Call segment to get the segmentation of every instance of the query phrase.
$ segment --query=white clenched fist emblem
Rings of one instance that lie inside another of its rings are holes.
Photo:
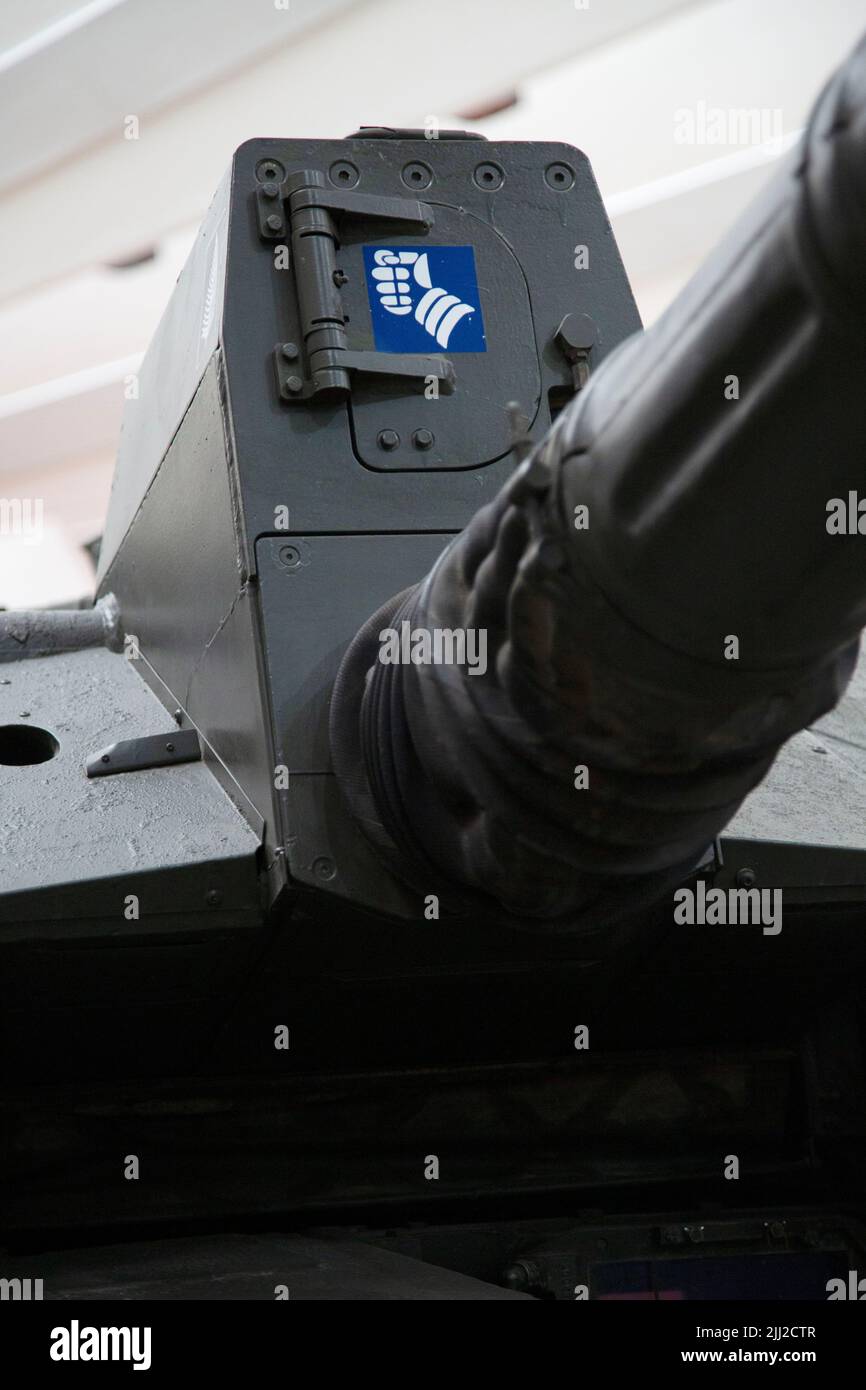
[[[474,307],[461,301],[459,297],[449,293],[443,288],[433,287],[427,254],[414,251],[395,251],[383,248],[375,251],[373,275],[382,306],[386,311],[396,316],[406,315],[414,311],[414,317],[442,349],[447,349],[449,338],[456,324],[464,317],[475,312]]]

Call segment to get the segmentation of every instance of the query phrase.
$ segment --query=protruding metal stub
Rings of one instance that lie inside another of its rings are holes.
[[[571,366],[573,382],[576,393],[586,385],[589,375],[589,357],[597,337],[597,328],[593,318],[583,313],[569,313],[562,320],[554,336],[555,343]]]
[[[122,649],[122,632],[118,602],[112,594],[106,594],[92,607],[84,609],[58,609],[16,610],[0,613],[0,662],[52,655],[102,645],[116,651]]]
[[[115,742],[89,759],[86,764],[86,773],[89,778],[161,767],[200,760],[201,749],[197,730],[191,729]]]
[[[527,458],[533,446],[528,432],[529,428],[529,419],[518,402],[512,401],[506,405],[506,412],[508,417],[511,442],[511,451],[518,466]]]

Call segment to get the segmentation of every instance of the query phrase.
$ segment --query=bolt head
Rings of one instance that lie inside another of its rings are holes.
[[[290,376],[286,381],[285,385],[287,391],[293,394],[299,393],[303,388],[303,382],[301,378],[297,376]]]
[[[377,437],[377,442],[380,448],[386,451],[392,451],[398,447],[400,442],[400,436],[392,429],[387,429],[380,431]]]
[[[273,232],[279,232],[283,227],[283,219],[279,214],[273,213],[266,218],[266,227]]]
[[[571,353],[589,352],[597,341],[597,327],[594,321],[589,315],[582,313],[568,313],[561,321],[554,336],[557,344],[567,357]]]
[[[434,436],[430,430],[422,428],[415,431],[412,436],[412,441],[415,447],[422,450],[426,450],[432,447],[434,440]]]
[[[547,185],[557,191],[566,191],[574,185],[574,173],[570,166],[564,163],[556,162],[547,166],[544,176]]]
[[[477,166],[473,175],[474,182],[481,188],[487,191],[493,191],[499,189],[503,182],[503,171],[498,165],[490,161],[485,161]]]
[[[299,355],[298,348],[296,344],[292,342],[287,342],[282,345],[281,349],[281,353],[284,359],[291,361],[296,360]]]

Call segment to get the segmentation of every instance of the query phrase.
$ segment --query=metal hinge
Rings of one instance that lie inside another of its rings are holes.
[[[310,170],[290,175],[281,184],[267,183],[258,186],[257,201],[261,237],[274,241],[290,234],[302,340],[301,344],[281,343],[274,348],[278,385],[282,398],[290,402],[340,398],[351,393],[351,372],[418,379],[436,378],[445,394],[453,390],[455,375],[452,363],[439,355],[393,354],[353,349],[349,347],[340,291],[343,279],[335,254],[339,242],[335,215],[390,221],[429,230],[433,223],[433,209],[418,200],[371,195],[330,188],[322,172]]]

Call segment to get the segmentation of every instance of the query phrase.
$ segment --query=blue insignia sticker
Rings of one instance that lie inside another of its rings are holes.
[[[413,248],[364,247],[365,270],[376,350],[395,353],[484,352],[487,348],[472,246],[425,246]]]

